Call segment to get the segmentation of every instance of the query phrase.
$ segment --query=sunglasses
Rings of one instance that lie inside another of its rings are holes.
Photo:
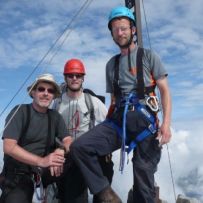
[[[38,87],[37,90],[39,92],[45,92],[46,91],[50,94],[55,94],[55,90],[51,88]]]
[[[73,79],[75,77],[77,79],[81,79],[83,76],[83,74],[67,74],[66,76],[71,79]]]

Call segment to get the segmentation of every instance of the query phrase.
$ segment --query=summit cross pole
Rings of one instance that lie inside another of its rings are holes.
[[[136,21],[136,26],[137,36],[137,40],[138,46],[143,47],[142,34],[141,16],[140,7],[140,0],[125,0],[125,6],[129,8],[130,10],[133,6],[134,8],[134,14]]]

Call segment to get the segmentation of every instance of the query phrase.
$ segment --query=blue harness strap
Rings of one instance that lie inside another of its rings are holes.
[[[156,133],[157,129],[156,120],[154,116],[147,110],[145,105],[139,103],[139,102],[135,94],[131,93],[126,99],[124,105],[123,120],[122,127],[120,127],[110,119],[106,120],[105,122],[109,123],[117,132],[119,137],[122,139],[121,149],[120,164],[119,170],[122,172],[123,172],[125,160],[125,151],[128,154],[134,149],[137,147],[137,143],[142,141],[143,140],[147,137],[151,135]],[[148,127],[136,136],[136,138],[130,142],[130,144],[126,144],[129,143],[129,137],[130,138],[126,133],[126,117],[129,107],[129,105],[133,105],[134,109],[144,116],[144,118],[148,120],[150,123]],[[128,145],[127,149],[126,146],[126,145]]]

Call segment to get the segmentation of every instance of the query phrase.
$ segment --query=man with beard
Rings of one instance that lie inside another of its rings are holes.
[[[73,141],[77,140],[80,136],[99,123],[106,119],[107,110],[106,106],[101,100],[94,96],[84,91],[83,87],[84,78],[86,73],[85,68],[81,60],[73,58],[67,61],[64,67],[64,78],[65,82],[61,86],[62,92],[62,96],[55,101],[53,108],[57,109],[64,119],[66,126],[68,130],[68,134],[72,137]],[[68,174],[61,182],[58,186],[59,196],[61,202],[78,203],[88,203],[88,198],[87,187],[83,177],[79,169],[78,169],[73,162],[69,169]],[[107,156],[99,157],[99,161],[103,170],[104,175],[108,177],[109,183],[111,183],[113,174],[113,163],[110,155]]]
[[[171,137],[170,125],[171,115],[171,99],[167,79],[167,73],[162,64],[160,59],[156,53],[152,51],[138,47],[136,43],[133,39],[136,33],[136,27],[134,15],[128,7],[117,7],[111,11],[109,18],[108,27],[114,41],[120,48],[120,54],[112,57],[108,62],[106,66],[106,91],[111,94],[111,103],[107,120],[79,138],[70,146],[70,152],[75,162],[80,169],[91,192],[97,196],[97,203],[120,203],[121,199],[117,195],[110,186],[107,180],[103,175],[97,157],[110,153],[121,148],[120,169],[122,172],[125,162],[125,152],[130,153],[133,149],[133,159],[132,157],[134,181],[133,190],[133,203],[155,203],[155,195],[154,174],[157,169],[161,154],[161,145],[168,143]],[[163,110],[163,117],[161,125],[158,124],[157,113],[159,109],[158,100],[155,94],[155,87],[158,87],[161,97],[161,102]]]

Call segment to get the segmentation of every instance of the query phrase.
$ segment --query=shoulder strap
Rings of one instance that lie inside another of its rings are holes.
[[[145,88],[144,84],[143,69],[143,63],[142,61],[144,53],[144,48],[138,47],[137,54],[136,62],[137,70],[137,87],[138,95],[139,99],[144,99],[144,94],[146,90],[146,93],[151,92],[155,89],[153,88],[155,87]],[[114,90],[114,95],[120,95],[121,93],[119,86],[119,60],[120,54],[115,56],[114,74],[113,86]],[[130,60],[129,58],[128,62]],[[130,67],[130,64],[129,65]]]
[[[119,54],[115,56],[114,72],[113,87],[114,96],[115,95],[120,95],[121,93],[119,86],[119,62],[120,54]]]
[[[46,143],[46,147],[44,152],[44,156],[48,154],[50,152],[51,146],[52,135],[51,130],[51,120],[52,116],[50,115],[52,114],[51,111],[53,110],[49,109],[48,110],[48,129]]]
[[[136,58],[137,65],[136,63],[137,67],[137,76],[138,88],[137,92],[138,90],[138,95],[139,99],[144,99],[144,85],[143,70],[143,64],[142,60],[144,52],[144,49],[140,47],[138,47],[137,54],[137,60]]]
[[[24,138],[26,134],[30,123],[31,115],[31,106],[29,104],[25,104],[26,109],[25,113],[26,112],[23,116],[23,125],[25,120],[25,126],[23,126],[23,129],[22,129],[20,137],[18,143],[20,145],[22,145],[23,141]]]
[[[95,126],[95,122],[94,107],[92,102],[91,95],[88,93],[84,93],[85,98],[85,102],[87,107],[90,114],[90,118],[89,129],[93,128]]]
[[[99,99],[101,102],[105,104],[105,96],[95,94],[91,89],[85,88],[84,87],[83,92],[86,93],[90,94],[90,95],[95,97]]]
[[[144,49],[139,47],[138,46],[137,55],[137,60],[136,58],[137,66],[137,71],[138,89],[138,97],[141,99],[145,98],[144,97],[144,84],[143,71],[142,56],[143,58]],[[119,86],[119,60],[120,54],[115,56],[114,74],[113,87],[114,91],[114,95],[119,95],[121,94]],[[128,61],[129,62],[130,58]]]

